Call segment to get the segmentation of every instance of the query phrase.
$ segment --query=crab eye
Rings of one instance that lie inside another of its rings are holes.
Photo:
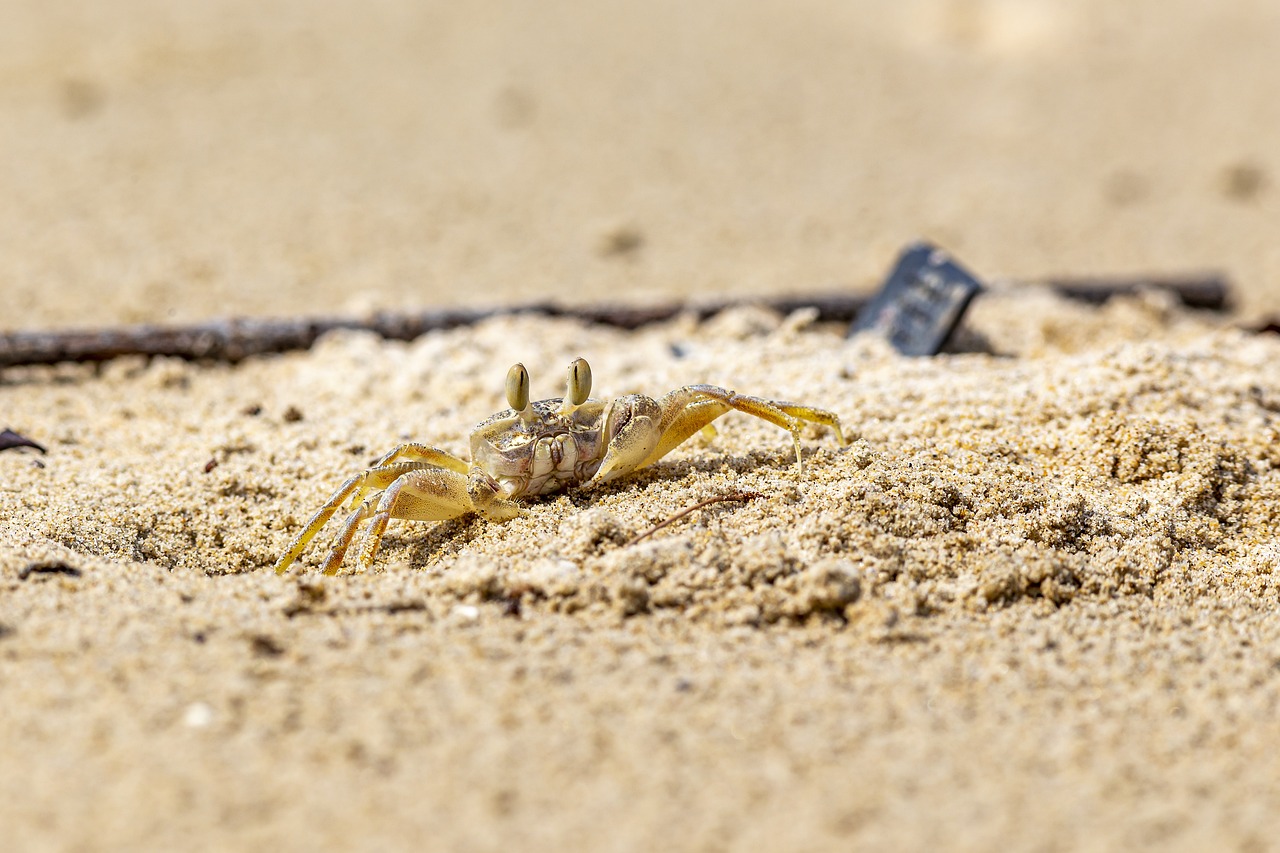
[[[568,398],[573,406],[581,406],[588,398],[590,394],[592,381],[591,369],[587,361],[582,358],[576,358],[568,368]]]
[[[518,412],[524,412],[529,405],[530,390],[530,382],[528,373],[523,364],[517,363],[509,369],[506,379],[506,392],[507,400],[511,408]]]

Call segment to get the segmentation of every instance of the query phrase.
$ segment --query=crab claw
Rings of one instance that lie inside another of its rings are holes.
[[[626,475],[640,467],[657,446],[662,434],[660,405],[650,398],[639,395],[631,395],[617,398],[610,402],[604,414],[604,435],[608,443],[604,457],[596,473],[584,486],[590,488]]]

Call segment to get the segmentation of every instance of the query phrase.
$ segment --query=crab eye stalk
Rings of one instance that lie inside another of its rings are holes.
[[[586,360],[582,358],[576,358],[568,368],[568,378],[566,399],[575,407],[581,406],[589,398],[592,382],[591,368]]]
[[[528,373],[523,364],[517,363],[509,369],[506,379],[506,396],[510,407],[518,413],[523,413],[529,408],[530,392],[530,381]]]

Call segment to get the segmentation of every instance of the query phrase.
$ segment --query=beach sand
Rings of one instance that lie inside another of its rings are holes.
[[[997,285],[975,302],[953,352],[915,360],[833,325],[748,307],[626,331],[537,316],[505,316],[400,344],[355,331],[328,334],[311,350],[223,365],[125,357],[102,366],[10,367],[0,374],[0,421],[48,448],[0,451],[0,812],[8,849],[1071,849],[1267,849],[1280,822],[1280,412],[1280,338],[1242,328],[1280,305],[1277,84],[1280,21],[1263,1],[1203,12],[1197,3],[909,2],[890,14],[866,4],[478,5],[463,12],[390,0],[357,13],[334,4],[161,6],[133,0],[105,10],[24,4],[0,37],[0,286],[3,329],[561,300],[575,302],[868,288],[910,237],[930,235],[996,278],[1223,269],[1236,283],[1236,314],[1197,313],[1154,291],[1086,307],[1037,286]],[[533,501],[511,522],[392,523],[372,572],[320,576],[328,530],[284,578],[269,567],[337,485],[399,442],[416,439],[464,454],[472,425],[502,407],[506,367],[525,363],[537,398],[558,396],[573,357],[591,361],[597,397],[661,393],[695,381],[832,409],[844,420],[848,446],[817,425],[802,431],[803,477],[785,431],[737,412],[628,480]],[[712,503],[632,543],[683,508],[747,491],[761,496]]]

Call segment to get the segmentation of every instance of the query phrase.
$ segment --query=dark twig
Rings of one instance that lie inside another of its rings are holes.
[[[82,570],[59,561],[31,563],[18,571],[18,580],[26,580],[35,574],[46,575],[58,574],[77,578],[82,576]]]
[[[1221,311],[1230,310],[1231,304],[1229,282],[1223,274],[1207,273],[1201,275],[1172,277],[1150,276],[1138,276],[1127,278],[1049,278],[1044,283],[1063,297],[1093,304],[1101,304],[1116,296],[1130,295],[1149,289],[1164,291],[1172,294],[1187,308]]]
[[[416,312],[379,312],[366,318],[230,319],[177,327],[147,325],[59,331],[0,332],[0,367],[68,362],[101,362],[128,355],[169,356],[193,360],[237,362],[251,356],[308,348],[323,334],[340,329],[371,331],[387,339],[410,341],[428,332],[473,325],[493,317],[526,314],[568,318],[630,330],[690,313],[702,320],[734,306],[757,305],[784,314],[806,308],[817,309],[817,321],[850,323],[869,300],[869,296],[834,293],[801,296],[728,298],[696,302],[668,302],[645,306],[606,304],[571,307],[545,302],[484,309],[447,309]],[[1228,306],[1228,286],[1220,275],[1182,278],[1153,278],[1122,280],[1060,280],[1049,285],[1068,297],[1096,303],[1147,286],[1168,291],[1189,307],[1220,310]]]
[[[170,356],[193,360],[202,359],[235,363],[251,356],[307,349],[323,334],[340,329],[371,331],[386,339],[410,341],[428,332],[473,325],[494,317],[527,314],[576,319],[629,330],[673,318],[686,311],[704,319],[732,306],[750,304],[753,300],[725,300],[697,304],[665,303],[646,307],[605,304],[572,308],[549,303],[530,303],[499,308],[434,310],[410,313],[380,312],[365,319],[347,318],[277,319],[230,319],[179,327],[144,325],[97,329],[0,333],[0,367],[68,362],[100,362],[127,355]],[[817,296],[757,300],[753,301],[784,314],[810,305],[818,309],[820,320],[849,321],[865,301],[865,297]]]
[[[762,493],[751,491],[743,491],[709,498],[681,510],[628,541],[623,547],[634,545],[662,529],[696,511],[710,505],[722,502],[739,502],[752,500],[765,497]]]

